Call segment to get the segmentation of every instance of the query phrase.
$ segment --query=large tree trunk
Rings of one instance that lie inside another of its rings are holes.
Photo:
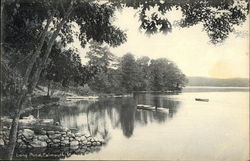
[[[51,80],[49,80],[48,83],[47,96],[49,97],[50,96],[50,92]]]
[[[17,136],[18,124],[20,116],[20,114],[21,113],[17,112],[14,117],[12,122],[9,136],[9,141],[8,145],[7,158],[10,160],[14,159],[13,158],[14,151],[16,144]]]
[[[31,84],[29,88],[29,92],[32,92],[36,86],[39,80],[40,76],[40,75],[42,71],[46,66],[48,58],[51,52],[53,46],[57,37],[58,36],[61,29],[66,22],[71,13],[73,5],[71,2],[71,7],[70,5],[64,17],[61,21],[57,26],[55,31],[53,33],[47,45],[47,47],[43,57],[39,60],[38,66],[36,68],[32,78],[31,79]]]
[[[17,104],[16,105],[17,111],[15,116],[14,116],[10,131],[8,149],[8,153],[7,155],[9,160],[12,160],[16,143],[17,137],[16,138],[18,127],[18,123],[23,105],[23,103],[27,101],[28,100],[26,96],[28,93],[31,94],[37,85],[40,75],[41,72],[47,61],[49,55],[51,51],[53,45],[62,27],[63,26],[70,15],[72,10],[73,4],[72,2],[64,16],[64,17],[57,27],[57,28],[52,35],[48,43],[48,47],[47,48],[44,56],[36,69],[34,74],[31,77],[31,72],[34,67],[35,62],[37,62],[37,57],[40,55],[42,47],[43,47],[47,31],[48,31],[49,25],[51,22],[55,12],[53,12],[53,13],[47,22],[45,29],[42,34],[41,39],[37,48],[33,56],[32,57],[30,62],[26,70],[23,83],[21,87],[23,88],[22,92],[17,100]],[[32,80],[31,83],[27,81]]]
[[[42,33],[41,38],[37,47],[35,51],[30,60],[29,64],[27,68],[24,77],[22,85],[21,83],[22,90],[18,98],[17,97],[17,102],[15,103],[16,111],[15,115],[14,115],[10,131],[9,138],[9,142],[7,152],[7,156],[9,160],[12,160],[16,143],[17,138],[16,138],[18,127],[18,123],[20,116],[20,112],[22,109],[24,101],[25,102],[28,100],[26,96],[27,96],[28,89],[27,91],[28,81],[31,74],[31,71],[35,63],[37,58],[39,55],[44,44],[44,43],[47,33],[50,23],[52,22],[53,14],[52,14],[50,18],[48,20],[44,30]]]

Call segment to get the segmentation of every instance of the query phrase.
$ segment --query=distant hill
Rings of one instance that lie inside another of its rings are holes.
[[[226,87],[249,87],[249,79],[245,78],[239,78],[221,79],[214,78],[200,77],[188,77],[189,82],[188,82],[187,86],[209,86]]]

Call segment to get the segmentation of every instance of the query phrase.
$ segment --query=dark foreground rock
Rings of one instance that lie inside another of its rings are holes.
[[[40,120],[35,120],[31,117],[24,120],[20,120],[20,124],[17,137],[16,154],[16,158],[40,158],[38,157],[45,158],[58,157],[60,158],[69,156],[72,154],[84,154],[95,151],[100,149],[99,147],[104,144],[104,140],[98,140],[92,137],[78,132],[74,132],[69,129],[57,124],[52,121]],[[2,120],[4,124],[0,135],[0,145],[2,149],[6,149],[8,144],[9,138],[8,139],[9,134],[10,120],[6,119]],[[49,150],[53,153],[48,153]]]

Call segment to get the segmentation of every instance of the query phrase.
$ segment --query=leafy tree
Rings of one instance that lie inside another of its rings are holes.
[[[107,72],[102,71],[95,75],[93,79],[90,81],[89,81],[88,85],[89,85],[91,89],[97,92],[108,93],[118,93],[118,94],[122,93],[121,84],[121,80],[120,76],[119,71],[115,70],[116,69],[109,68],[107,71]]]
[[[179,90],[185,85],[186,81],[185,75],[181,72],[179,68],[172,62],[164,58],[158,58],[160,59],[152,60],[151,59],[151,63],[149,67],[150,72],[150,76],[149,78],[150,82],[150,86],[152,90],[157,91],[168,91]]]
[[[100,71],[102,71],[106,72],[109,67],[110,67],[112,60],[113,62],[114,56],[109,50],[108,46],[106,46],[102,47],[100,43],[92,41],[91,43],[90,41],[90,51],[86,53],[86,58],[90,59],[89,60],[88,63],[89,66],[94,66],[98,67]]]
[[[9,53],[9,51],[14,49],[22,52],[20,53],[30,53],[29,59],[26,68],[22,74],[23,78],[21,85],[20,83],[21,90],[18,97],[14,103],[17,110],[11,127],[10,136],[10,140],[8,148],[8,158],[12,159],[13,154],[16,141],[16,136],[18,125],[18,121],[24,104],[29,100],[28,98],[36,86],[40,77],[42,71],[46,65],[53,46],[57,38],[60,37],[62,44],[66,45],[66,43],[71,42],[74,34],[73,29],[72,22],[74,22],[80,26],[80,33],[78,37],[80,40],[83,47],[86,43],[86,42],[92,39],[101,43],[105,42],[113,46],[117,46],[126,40],[125,34],[118,28],[111,24],[110,19],[113,15],[114,11],[112,7],[104,4],[102,5],[92,1],[75,0],[73,1],[66,0],[62,1],[58,0],[57,1],[51,0],[34,0],[30,1],[20,0],[14,0],[12,1],[4,1],[2,10],[3,16],[2,23],[3,21],[3,42],[5,49],[5,53]]]
[[[121,84],[123,88],[124,88],[126,92],[133,92],[131,91],[135,90],[137,79],[136,81],[137,75],[137,65],[134,56],[130,53],[126,53],[121,59],[120,65],[120,69],[119,69],[121,73]]]
[[[103,46],[99,43],[92,41],[90,46],[90,50],[87,54],[86,58],[90,59],[89,60],[88,62],[88,66],[92,67],[96,67],[98,70],[94,77],[88,82],[88,84],[94,91],[108,93],[115,92],[114,88],[115,89],[117,89],[117,81],[115,74],[115,70],[111,68],[113,68],[112,62],[116,61],[115,60],[115,56],[110,52],[108,47],[107,46]]]
[[[246,20],[247,16],[249,13],[249,0],[109,0],[114,6],[121,7],[131,7],[138,10],[139,15],[139,19],[141,23],[140,28],[148,34],[152,34],[158,32],[167,33],[172,31],[173,26],[166,16],[167,13],[175,9],[179,10],[183,13],[183,18],[179,22],[180,27],[189,27],[194,25],[201,24],[214,44],[221,42],[226,39],[231,32],[234,31],[235,26],[239,25]],[[157,8],[158,12],[152,12],[151,14],[147,14],[153,7]]]
[[[136,71],[137,69],[137,83],[136,90],[142,91],[143,90],[148,90],[149,84],[148,78],[149,76],[149,68],[150,58],[145,56],[144,56],[142,57],[141,57],[136,60],[137,67]]]
[[[48,81],[48,96],[49,94],[50,87],[51,85],[51,81],[60,83],[61,85],[65,87],[71,84],[76,85],[84,85],[87,81],[85,76],[90,75],[83,66],[80,59],[79,54],[78,54],[72,49],[64,50],[63,52],[60,48],[56,47],[54,48],[53,48],[51,53],[49,57],[49,62],[43,73],[42,73]]]

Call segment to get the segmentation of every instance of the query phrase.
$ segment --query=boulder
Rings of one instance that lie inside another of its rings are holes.
[[[54,120],[52,119],[43,119],[39,121],[41,122],[39,123],[46,124],[50,124],[50,125],[54,124]]]
[[[56,133],[53,131],[47,131],[48,136],[49,135],[52,135]]]
[[[88,139],[84,136],[81,136],[80,139],[82,141],[84,141]]]
[[[40,134],[42,135],[46,135],[46,131],[44,130],[40,130]]]
[[[81,141],[81,137],[76,137],[74,138],[78,141]]]
[[[22,133],[25,138],[29,140],[33,138],[34,136],[34,131],[29,129],[23,129]]]
[[[37,139],[41,141],[47,141],[48,140],[48,136],[46,135],[37,135]]]
[[[61,134],[66,136],[66,132],[64,131],[62,131]]]
[[[53,135],[49,135],[49,138],[53,139],[57,139],[61,138],[61,134],[51,134]]]
[[[53,139],[53,142],[56,143],[60,143],[62,141],[58,139]]]
[[[62,143],[61,144],[69,145],[68,144],[70,143],[69,140],[64,140],[60,142]]]
[[[79,145],[79,142],[75,140],[75,141],[70,142],[70,147],[77,146]]]
[[[81,144],[83,145],[87,145],[87,140],[82,140]]]
[[[99,146],[101,145],[101,142],[99,141],[96,142],[98,147]]]
[[[75,133],[75,137],[81,137],[83,135],[80,133]]]
[[[37,148],[42,148],[47,147],[47,143],[45,141],[35,140],[37,139],[33,140],[34,141],[30,143],[31,146]]]
[[[19,144],[23,142],[22,139],[17,139],[17,143],[19,143]]]
[[[87,142],[87,146],[91,146],[92,145],[91,142]]]
[[[1,137],[0,142],[0,146],[4,146],[4,141]]]
[[[23,119],[21,119],[20,118],[19,123],[23,125],[32,124],[36,123],[37,120],[35,119],[33,115],[31,115],[27,117],[23,117]]]
[[[70,149],[74,150],[79,148],[79,146],[70,146]]]

